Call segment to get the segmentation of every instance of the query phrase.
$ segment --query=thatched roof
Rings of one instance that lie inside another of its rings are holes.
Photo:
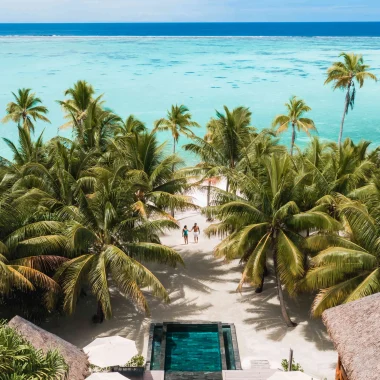
[[[84,380],[89,374],[88,370],[89,364],[86,354],[77,347],[53,334],[50,333],[42,329],[30,322],[16,315],[8,324],[9,326],[13,328],[37,349],[41,349],[45,352],[51,349],[58,349],[69,367],[69,374],[68,379],[73,380]]]
[[[322,319],[337,350],[349,380],[378,380],[380,372],[380,294],[375,294],[350,303],[345,304],[326,310],[323,314]]]

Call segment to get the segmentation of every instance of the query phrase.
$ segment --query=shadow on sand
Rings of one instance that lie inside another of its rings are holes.
[[[182,249],[180,253],[185,262],[185,267],[169,268],[157,265],[147,265],[167,289],[171,300],[170,304],[165,304],[160,300],[151,296],[148,290],[144,291],[151,311],[150,317],[140,312],[121,294],[115,288],[111,289],[113,313],[112,319],[101,324],[93,324],[90,320],[96,309],[95,299],[91,296],[87,296],[79,300],[75,315],[71,317],[54,318],[41,326],[80,347],[85,346],[98,336],[120,335],[136,341],[137,347],[141,353],[144,348],[144,338],[152,321],[157,322],[196,319],[204,319],[205,312],[219,302],[218,298],[212,295],[220,283],[228,283],[232,285],[227,293],[232,295],[241,275],[241,268],[237,261],[227,264],[207,253]],[[280,342],[295,329],[286,327],[281,317],[277,297],[277,292],[273,277],[269,276],[266,280],[264,290],[261,294],[256,294],[253,287],[245,287],[241,294],[236,293],[236,299],[245,309],[246,315],[251,316],[241,321],[247,325],[251,325],[255,330],[264,332],[269,340]],[[286,304],[291,318],[298,323],[297,327],[304,338],[315,345],[318,350],[322,351],[334,349],[325,329],[320,319],[311,318],[309,312],[312,299],[311,295],[301,295],[295,299],[286,297]]]
[[[120,335],[136,341],[137,349],[142,353],[144,346],[144,336],[149,328],[149,324],[153,321],[172,321],[200,316],[202,312],[211,307],[211,303],[200,303],[197,297],[190,298],[185,296],[185,288],[190,289],[198,293],[210,293],[213,289],[207,284],[214,284],[222,281],[225,274],[222,262],[213,258],[209,254],[189,252],[180,252],[185,262],[185,267],[170,268],[156,265],[147,265],[164,285],[168,291],[171,302],[167,305],[159,299],[151,296],[149,290],[144,291],[151,311],[150,317],[138,311],[130,301],[126,298],[115,288],[110,288],[113,313],[113,317],[101,324],[93,324],[91,318],[96,310],[96,299],[90,295],[80,298],[75,314],[71,317],[64,316],[60,317],[54,317],[42,324],[45,329],[80,347],[85,346],[98,336]],[[190,274],[195,272],[196,278]],[[187,268],[192,268],[189,274]]]
[[[286,293],[284,293],[287,310],[292,320],[298,324],[295,328],[288,328],[285,324],[282,318],[279,304],[277,298],[277,291],[274,278],[269,276],[266,280],[263,292],[260,294],[256,294],[253,288],[246,288],[242,294],[241,302],[250,305],[255,304],[255,307],[249,307],[245,310],[253,316],[244,320],[245,323],[253,325],[257,331],[266,331],[268,339],[275,341],[282,341],[287,334],[291,334],[294,329],[300,329],[302,334],[307,341],[315,344],[317,349],[321,351],[330,350],[334,350],[333,345],[329,339],[326,329],[320,318],[313,318],[310,314],[310,310],[313,296],[309,294],[301,294],[294,298],[289,297]]]

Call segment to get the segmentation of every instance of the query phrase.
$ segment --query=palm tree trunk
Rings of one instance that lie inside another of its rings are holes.
[[[274,258],[274,265],[275,273],[277,288],[278,296],[280,303],[280,305],[282,316],[285,322],[288,327],[295,327],[297,324],[292,321],[289,316],[286,308],[284,299],[283,294],[282,286],[280,278],[278,274],[277,265],[277,254],[275,251]]]
[[[28,133],[26,134],[30,135],[30,130],[28,126],[27,125],[27,115],[24,113],[22,117],[23,117],[23,129]]]
[[[295,126],[293,122],[292,125],[292,135],[291,144],[290,155],[293,156],[293,151],[295,140]]]
[[[268,270],[266,265],[265,265],[263,273],[261,278],[261,282],[259,286],[256,288],[255,293],[260,293],[264,290],[263,289],[265,278],[268,274]]]
[[[104,320],[105,315],[104,314],[101,303],[99,302],[98,301],[97,310],[96,317],[97,323],[102,323]]]
[[[207,195],[207,207],[209,207],[210,203],[210,199],[211,185],[211,181],[209,180],[208,179]]]
[[[346,115],[348,110],[350,99],[350,91],[351,83],[349,83],[346,94],[345,101],[344,110],[341,122],[339,135],[338,144],[339,148],[341,145],[343,133],[343,129]]]
[[[263,272],[261,279],[261,282],[259,286],[255,289],[255,293],[260,293],[264,290],[263,289],[264,284],[265,276]]]
[[[210,205],[211,191],[211,180],[208,180],[207,193],[207,207],[211,206]],[[211,215],[212,214],[208,214],[207,219],[205,219],[209,222],[211,222],[213,219]]]
[[[177,153],[176,152],[176,140],[177,139],[173,138],[173,154]],[[175,214],[174,209],[175,208],[171,207],[171,215],[174,219]],[[175,167],[174,163],[172,166],[172,173],[174,173]]]

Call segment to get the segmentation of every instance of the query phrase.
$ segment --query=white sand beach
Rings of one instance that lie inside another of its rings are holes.
[[[182,256],[186,266],[173,269],[164,266],[150,267],[168,290],[171,298],[171,304],[163,304],[154,298],[147,296],[151,311],[150,317],[138,313],[130,302],[114,290],[112,300],[113,318],[101,324],[92,324],[91,317],[96,311],[96,301],[90,296],[80,299],[75,316],[51,320],[44,324],[43,328],[82,348],[98,336],[120,335],[136,341],[139,350],[146,356],[149,326],[151,322],[190,320],[215,321],[235,323],[240,353],[243,368],[250,368],[250,361],[256,359],[267,359],[273,368],[280,368],[281,360],[288,357],[290,347],[294,350],[295,361],[300,363],[306,372],[318,379],[333,379],[337,356],[329,339],[325,328],[320,319],[313,319],[308,315],[313,296],[305,294],[296,299],[287,299],[289,313],[298,326],[294,328],[287,328],[281,318],[273,278],[268,276],[262,294],[256,294],[253,288],[246,286],[241,294],[236,291],[242,268],[238,261],[227,263],[213,257],[213,249],[220,239],[208,239],[202,234],[208,223],[200,213],[192,211],[176,216],[182,226],[186,224],[191,227],[196,222],[200,225],[201,235],[198,244],[193,243],[193,237],[190,233],[188,245],[184,245],[180,231],[172,231],[162,238],[162,243],[175,248]],[[197,194],[198,203],[204,203],[204,197]]]

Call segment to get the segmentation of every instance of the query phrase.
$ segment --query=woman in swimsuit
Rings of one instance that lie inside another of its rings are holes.
[[[182,236],[184,239],[185,244],[188,244],[188,235],[189,231],[186,225],[185,225],[182,231]]]

